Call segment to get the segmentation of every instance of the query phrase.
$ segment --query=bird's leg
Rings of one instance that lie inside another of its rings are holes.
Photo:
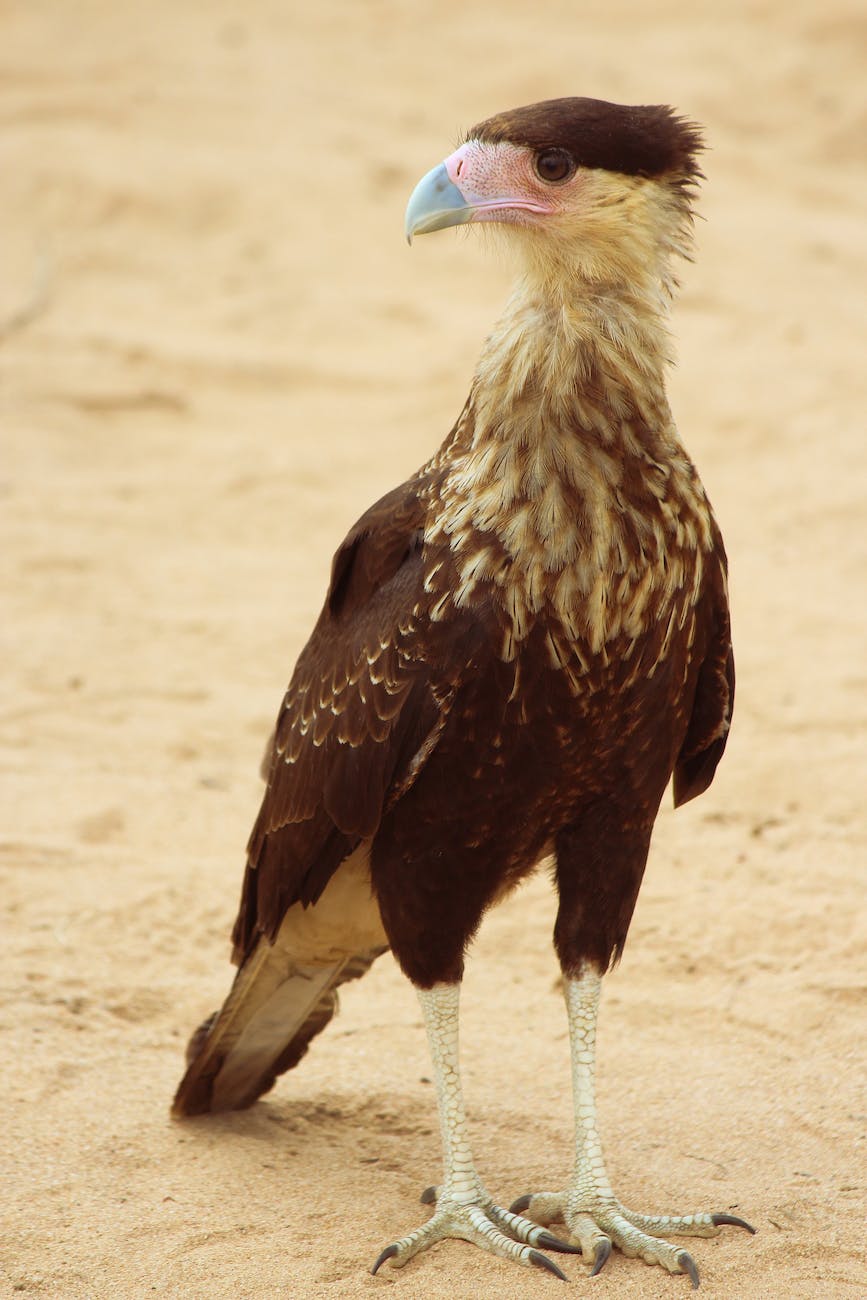
[[[535,1247],[578,1253],[578,1248],[561,1241],[537,1225],[496,1205],[482,1184],[475,1169],[470,1148],[460,1078],[458,1052],[459,984],[440,983],[427,990],[419,989],[434,1070],[444,1157],[444,1179],[441,1187],[428,1189],[422,1196],[423,1203],[437,1202],[435,1212],[426,1224],[384,1249],[373,1267],[374,1274],[386,1259],[398,1267],[437,1241],[450,1237],[468,1240],[500,1256],[524,1264],[543,1268],[566,1280],[559,1268]]]
[[[690,1253],[660,1238],[668,1236],[716,1236],[722,1224],[733,1224],[754,1231],[745,1221],[729,1214],[643,1215],[624,1208],[614,1195],[608,1180],[596,1120],[595,1083],[595,1039],[601,980],[598,972],[586,964],[578,977],[566,977],[565,992],[570,1034],[575,1122],[575,1161],[570,1182],[564,1193],[538,1193],[519,1198],[511,1207],[513,1213],[525,1213],[545,1226],[562,1221],[579,1244],[584,1258],[592,1262],[591,1276],[599,1272],[615,1244],[628,1256],[640,1256],[648,1263],[661,1265],[673,1273],[688,1273],[694,1288],[699,1284],[698,1271]]]

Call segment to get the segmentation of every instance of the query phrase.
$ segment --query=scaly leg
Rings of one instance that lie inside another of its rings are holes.
[[[609,1257],[613,1242],[628,1256],[641,1256],[647,1263],[663,1265],[671,1273],[688,1273],[694,1288],[700,1283],[697,1268],[689,1252],[660,1239],[664,1236],[716,1236],[722,1224],[732,1224],[755,1232],[744,1220],[727,1214],[643,1215],[624,1208],[614,1196],[607,1177],[596,1120],[595,1085],[595,1039],[601,980],[596,970],[586,965],[578,978],[566,978],[565,989],[571,1047],[576,1142],[574,1170],[568,1187],[563,1193],[542,1193],[520,1197],[511,1207],[512,1213],[526,1213],[543,1225],[564,1221],[573,1238],[579,1242],[584,1259],[593,1260],[591,1275],[597,1274]]]
[[[422,1196],[423,1203],[437,1202],[435,1212],[428,1222],[383,1250],[372,1268],[374,1274],[387,1259],[397,1268],[439,1240],[449,1238],[468,1240],[499,1256],[524,1264],[544,1268],[566,1281],[560,1269],[535,1247],[578,1253],[578,1248],[558,1240],[543,1228],[496,1205],[483,1186],[474,1167],[468,1136],[460,1079],[458,1053],[459,984],[440,983],[429,990],[418,990],[426,1025],[434,1070],[443,1147],[445,1177],[442,1187],[428,1189]]]

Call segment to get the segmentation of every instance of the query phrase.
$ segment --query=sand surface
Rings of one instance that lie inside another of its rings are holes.
[[[2,197],[0,201],[0,553],[3,565],[1,1118],[2,1296],[137,1297],[555,1297],[563,1284],[453,1242],[375,1279],[366,1272],[381,1247],[425,1218],[417,1196],[440,1167],[434,1100],[418,1006],[390,957],[345,995],[342,1014],[295,1075],[248,1113],[179,1126],[167,1117],[188,1031],[223,997],[244,844],[261,793],[256,767],[290,669],[321,602],[331,551],[357,514],[429,455],[462,405],[479,343],[506,294],[509,273],[471,232],[403,243],[402,211],[415,179],[452,149],[462,128],[498,109],[561,93],[676,104],[705,124],[710,144],[698,250],[674,318],[680,360],[670,388],[679,423],[715,504],[729,547],[740,693],[730,748],[711,792],[679,813],[663,812],[623,966],[608,979],[600,1032],[600,1113],[612,1181],[626,1203],[640,1209],[734,1209],[760,1229],[693,1243],[707,1297],[867,1297],[865,986],[865,541],[867,16],[858,0],[711,3],[348,3],[35,2],[5,7],[0,22]],[[564,1182],[569,1165],[570,1111],[566,1030],[550,943],[554,899],[540,876],[488,918],[469,965],[463,1025],[465,1083],[480,1171],[498,1198]],[[689,1283],[618,1255],[591,1285],[579,1260],[566,1261],[572,1289],[601,1298],[686,1296]]]

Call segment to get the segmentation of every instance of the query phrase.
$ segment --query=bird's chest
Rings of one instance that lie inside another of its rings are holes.
[[[606,445],[545,426],[532,443],[498,445],[477,450],[449,476],[433,542],[441,549],[442,563],[430,578],[443,594],[432,606],[432,617],[447,617],[449,611],[491,609],[499,632],[498,657],[510,663],[532,635],[541,630],[551,666],[586,671],[593,659],[642,657],[646,641],[657,642],[660,625],[675,624],[685,628],[703,583],[703,554],[709,543],[711,513],[692,465],[676,452],[656,460],[640,450],[640,440],[626,425],[620,431],[620,443]]]
[[[541,527],[538,506],[523,504],[497,527],[460,538],[450,550],[448,567],[453,571],[446,598],[435,614],[451,604],[455,611],[483,613],[489,625],[493,651],[503,664],[514,664],[515,677],[550,670],[562,675],[576,696],[653,672],[679,638],[692,639],[691,618],[703,587],[705,562],[696,521],[687,511],[658,510],[641,514],[620,509],[589,509],[581,498],[559,513],[557,528]]]

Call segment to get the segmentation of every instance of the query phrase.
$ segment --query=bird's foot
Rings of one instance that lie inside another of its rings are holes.
[[[401,1267],[417,1254],[443,1239],[454,1238],[469,1241],[498,1256],[526,1265],[545,1269],[563,1280],[567,1280],[560,1268],[537,1248],[577,1254],[580,1248],[557,1238],[540,1225],[496,1205],[481,1188],[471,1201],[459,1200],[455,1196],[433,1187],[422,1193],[422,1204],[437,1204],[434,1214],[424,1225],[384,1249],[370,1270],[375,1274],[382,1264],[388,1261],[395,1267]]]
[[[715,1237],[723,1225],[730,1224],[744,1228],[752,1234],[755,1230],[743,1219],[725,1213],[699,1213],[684,1215],[645,1215],[626,1209],[612,1196],[589,1196],[569,1190],[563,1193],[541,1193],[522,1196],[512,1204],[510,1213],[528,1216],[545,1227],[555,1223],[564,1223],[574,1241],[578,1242],[583,1258],[591,1263],[591,1276],[598,1275],[615,1245],[627,1256],[641,1258],[649,1264],[660,1265],[673,1274],[688,1274],[694,1289],[699,1285],[698,1268],[689,1252],[662,1239],[669,1236]]]

